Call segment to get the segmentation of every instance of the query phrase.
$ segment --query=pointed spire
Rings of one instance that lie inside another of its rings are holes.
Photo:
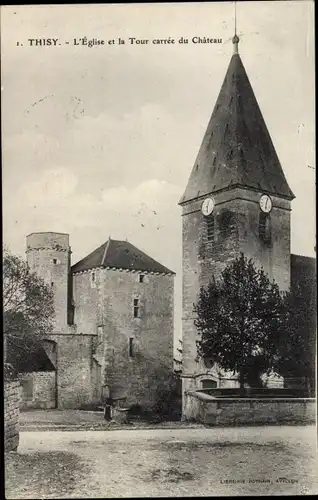
[[[264,192],[292,200],[294,196],[289,187],[257,101],[239,54],[235,52],[232,56],[228,69],[200,148],[184,194],[179,203],[181,204],[220,190],[231,189],[238,186]],[[234,48],[237,52],[238,37],[235,33],[233,40]]]

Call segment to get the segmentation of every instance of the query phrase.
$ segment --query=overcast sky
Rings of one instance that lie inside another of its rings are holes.
[[[181,260],[181,211],[177,204],[184,190],[231,57],[234,25],[234,3],[193,4],[32,6],[2,7],[1,25],[4,242],[16,253],[24,255],[26,234],[36,231],[69,232],[74,263],[103,243],[110,236],[115,239],[125,238],[176,272],[176,329],[180,330]],[[313,1],[238,2],[237,13],[238,32],[241,37],[239,50],[289,184],[296,197],[292,204],[292,252],[313,256],[315,241],[315,171],[307,165],[314,167],[314,84]],[[91,48],[73,45],[73,39],[85,37],[105,40],[132,37],[150,40],[148,45],[105,45]],[[28,38],[60,38],[58,47],[29,47]],[[151,41],[170,37],[177,40],[182,36],[189,39],[189,44],[154,45]],[[224,39],[222,44],[195,44],[190,41],[195,36]]]

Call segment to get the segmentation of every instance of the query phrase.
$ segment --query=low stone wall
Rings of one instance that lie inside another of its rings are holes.
[[[35,409],[52,409],[56,407],[56,373],[47,371],[40,371],[36,372],[22,373],[19,375],[21,386],[20,390],[21,392],[20,409],[24,410],[32,408]]]
[[[96,336],[92,335],[62,334],[54,334],[50,336],[50,340],[56,342],[57,346],[57,396],[59,409],[78,409],[88,404],[92,403],[94,390],[92,376],[92,361],[93,343]]]
[[[308,424],[315,423],[316,415],[316,402],[315,398],[264,398],[260,399],[254,398],[223,398],[217,399],[204,393],[192,391],[189,391],[183,394],[185,395],[183,420],[194,420],[209,425],[225,426],[263,424]]]
[[[18,380],[14,380],[9,382],[5,382],[4,387],[4,427],[5,447],[5,451],[16,451],[18,447],[19,443],[19,418],[20,396],[20,384]]]

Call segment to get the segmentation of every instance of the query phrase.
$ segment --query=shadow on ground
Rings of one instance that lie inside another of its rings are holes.
[[[38,499],[39,498],[55,498],[63,496],[71,495],[73,491],[78,490],[81,481],[89,471],[87,467],[76,454],[68,452],[51,451],[53,452],[27,454],[11,453],[6,454],[5,463],[5,491],[7,499],[26,498]]]
[[[265,450],[265,448],[272,449],[275,451],[283,451],[287,449],[286,446],[282,445],[281,443],[275,442],[259,444],[251,442],[241,442],[237,441],[233,442],[227,441],[215,443],[209,443],[193,442],[189,443],[180,441],[167,441],[162,445],[162,449],[180,450],[189,451],[204,449],[213,451],[214,450],[217,452],[223,449],[230,448],[234,449],[234,450],[242,448],[250,450],[255,452]]]

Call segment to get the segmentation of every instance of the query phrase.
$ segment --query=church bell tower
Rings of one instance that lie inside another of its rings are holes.
[[[290,218],[291,202],[294,196],[289,187],[238,51],[239,38],[236,34],[232,40],[234,50],[229,66],[184,193],[179,203],[182,210],[183,234],[183,391],[202,388],[202,381],[208,370],[196,361],[196,346],[197,334],[194,322],[193,304],[197,301],[199,289],[210,281],[213,275],[217,277],[227,264],[242,252],[258,266],[262,266],[270,279],[275,279],[282,291],[290,288]],[[215,384],[220,385],[215,377]]]

